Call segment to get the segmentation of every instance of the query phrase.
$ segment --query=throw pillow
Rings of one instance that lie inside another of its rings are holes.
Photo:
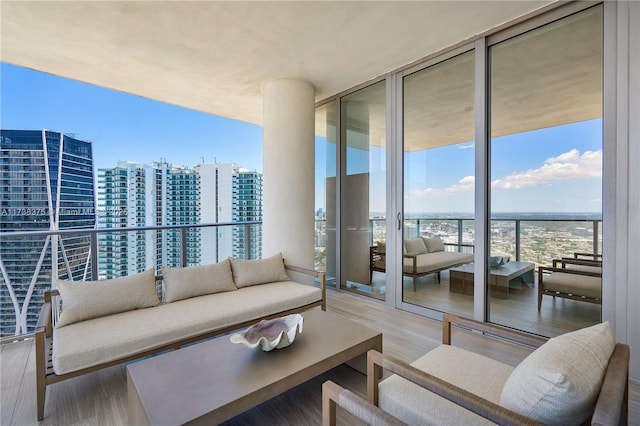
[[[386,253],[386,243],[384,242],[377,242],[378,252],[382,254]]]
[[[263,259],[249,260],[245,260],[230,258],[234,282],[237,287],[240,288],[248,286],[290,280],[285,270],[282,254],[279,253],[271,257]]]
[[[444,242],[439,238],[429,238],[423,237],[423,240],[428,252],[430,253],[435,252],[440,252],[445,250]]]
[[[427,254],[427,249],[422,238],[416,238],[414,239],[408,239],[404,241],[404,244],[408,255],[412,255]]]
[[[609,323],[604,323],[565,334],[551,339],[534,351],[516,367],[505,384],[500,399],[500,405],[546,424],[566,425],[571,424],[582,424],[592,413],[610,357],[614,349],[613,335]]]
[[[60,293],[62,301],[62,312],[55,327],[61,327],[85,320],[137,309],[155,306],[160,303],[156,290],[156,283],[154,270],[150,269],[143,273],[109,280],[93,281],[76,281],[56,280],[56,286]]]
[[[168,303],[192,297],[221,292],[231,291],[237,289],[234,283],[229,260],[225,260],[215,264],[178,268],[162,267],[162,271],[164,290],[164,301]]]

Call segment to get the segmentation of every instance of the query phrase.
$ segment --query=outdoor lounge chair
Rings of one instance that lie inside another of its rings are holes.
[[[622,425],[628,422],[628,390],[629,346],[621,343],[614,344],[613,335],[608,322],[565,334],[549,340],[503,327],[445,314],[443,320],[443,344],[412,363],[408,364],[375,351],[368,352],[367,387],[368,401],[330,382],[323,385],[323,425],[334,425],[337,405],[370,424],[392,425],[407,424],[469,425],[494,423],[516,425],[563,424]],[[451,325],[503,339],[536,349],[515,368],[492,359],[451,345]],[[381,381],[383,370],[389,371],[394,374]]]
[[[577,258],[574,254],[574,257],[564,257],[560,259],[553,259],[551,267],[542,266],[538,268],[538,310],[541,309],[543,296],[547,295],[598,304],[602,304],[602,261]]]

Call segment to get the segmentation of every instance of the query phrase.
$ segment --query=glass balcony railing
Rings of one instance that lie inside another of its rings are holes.
[[[173,225],[149,227],[85,229],[71,229],[56,231],[25,231],[0,233],[0,338],[20,336],[33,333],[44,298],[44,291],[54,287],[56,279],[69,279],[77,281],[85,281],[115,278],[141,272],[153,268],[159,276],[162,266],[181,267],[215,263],[231,256],[244,259],[261,258],[262,222],[258,221],[229,223]],[[157,290],[162,293],[160,285]]]
[[[602,219],[594,215],[580,214],[573,216],[556,217],[552,215],[532,214],[522,217],[501,216],[492,218],[490,234],[492,252],[510,255],[512,260],[532,262],[538,265],[547,265],[555,258],[569,255],[575,252],[602,253]],[[446,243],[462,245],[475,245],[474,219],[458,217],[421,217],[419,218],[406,218],[403,224],[404,238],[429,237],[439,237]],[[327,249],[327,235],[334,233],[332,241],[335,241],[335,229],[327,229],[326,220],[315,220],[315,236],[316,268],[324,271],[326,267]],[[386,241],[386,218],[371,218],[369,222],[369,242],[372,246],[378,241]]]

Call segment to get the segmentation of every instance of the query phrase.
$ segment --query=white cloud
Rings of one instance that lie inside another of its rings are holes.
[[[541,167],[521,172],[515,172],[501,179],[497,179],[492,182],[492,189],[518,189],[530,187],[548,185],[557,181],[581,179],[598,178],[602,176],[602,151],[587,151],[582,154],[576,149],[571,150],[556,157],[548,158]],[[443,188],[429,188],[413,191],[413,197],[447,195],[468,191],[473,191],[475,180],[474,176],[466,176],[453,185]]]
[[[548,185],[557,181],[581,179],[598,178],[602,176],[602,151],[586,151],[582,156],[576,148],[571,150],[558,156],[547,159],[541,167],[523,172],[516,172],[509,175],[502,179],[497,179],[492,182],[492,188],[505,189],[517,189],[536,186]]]
[[[473,143],[469,143],[471,144],[462,145],[458,145],[457,148],[461,150],[464,149],[470,149],[475,148],[475,144]]]

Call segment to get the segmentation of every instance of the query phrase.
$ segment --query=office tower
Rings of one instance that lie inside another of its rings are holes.
[[[241,222],[262,221],[262,174],[244,169],[239,169],[234,176],[233,185],[233,218],[234,222]],[[250,260],[262,257],[262,226],[250,225],[250,236],[247,238],[245,226],[234,226],[234,240],[233,249],[235,257],[245,259],[248,253]],[[247,248],[245,244],[249,245]]]
[[[234,176],[238,171],[238,167],[231,163],[202,163],[194,167],[200,178],[201,215],[200,222],[204,224],[219,223],[231,223],[234,219],[233,202]],[[233,249],[233,230],[228,226],[221,226],[213,228],[205,228],[201,229],[202,244],[201,248],[202,264],[216,263],[234,255]]]
[[[117,167],[98,170],[98,202],[100,207],[99,228],[128,228],[199,223],[199,176],[192,170],[182,167],[173,166],[165,162],[153,163],[119,162]],[[158,270],[161,265],[176,267],[181,266],[182,238],[180,230],[148,230],[104,233],[100,233],[99,268],[101,278],[112,278],[142,272],[150,268]],[[188,229],[185,234],[186,260],[187,265],[200,264],[200,250],[199,229]]]
[[[223,223],[257,221],[262,221],[262,175],[254,171],[250,171],[231,163],[196,164],[195,169],[200,175],[201,213],[201,223]],[[225,259],[230,256],[245,259],[248,253],[251,259],[261,258],[262,234],[260,225],[250,225],[249,247],[245,246],[246,230],[244,225],[237,225],[232,227],[226,226],[202,229],[202,247],[201,258],[203,264],[214,263]]]
[[[53,230],[94,229],[96,221],[93,163],[91,142],[80,140],[60,132],[45,130],[0,130],[0,214],[0,232],[41,231]],[[43,301],[43,291],[52,287],[55,278],[79,280],[91,280],[90,235],[80,234],[53,236],[27,236],[1,239],[0,252],[0,335],[24,334],[34,330]]]

